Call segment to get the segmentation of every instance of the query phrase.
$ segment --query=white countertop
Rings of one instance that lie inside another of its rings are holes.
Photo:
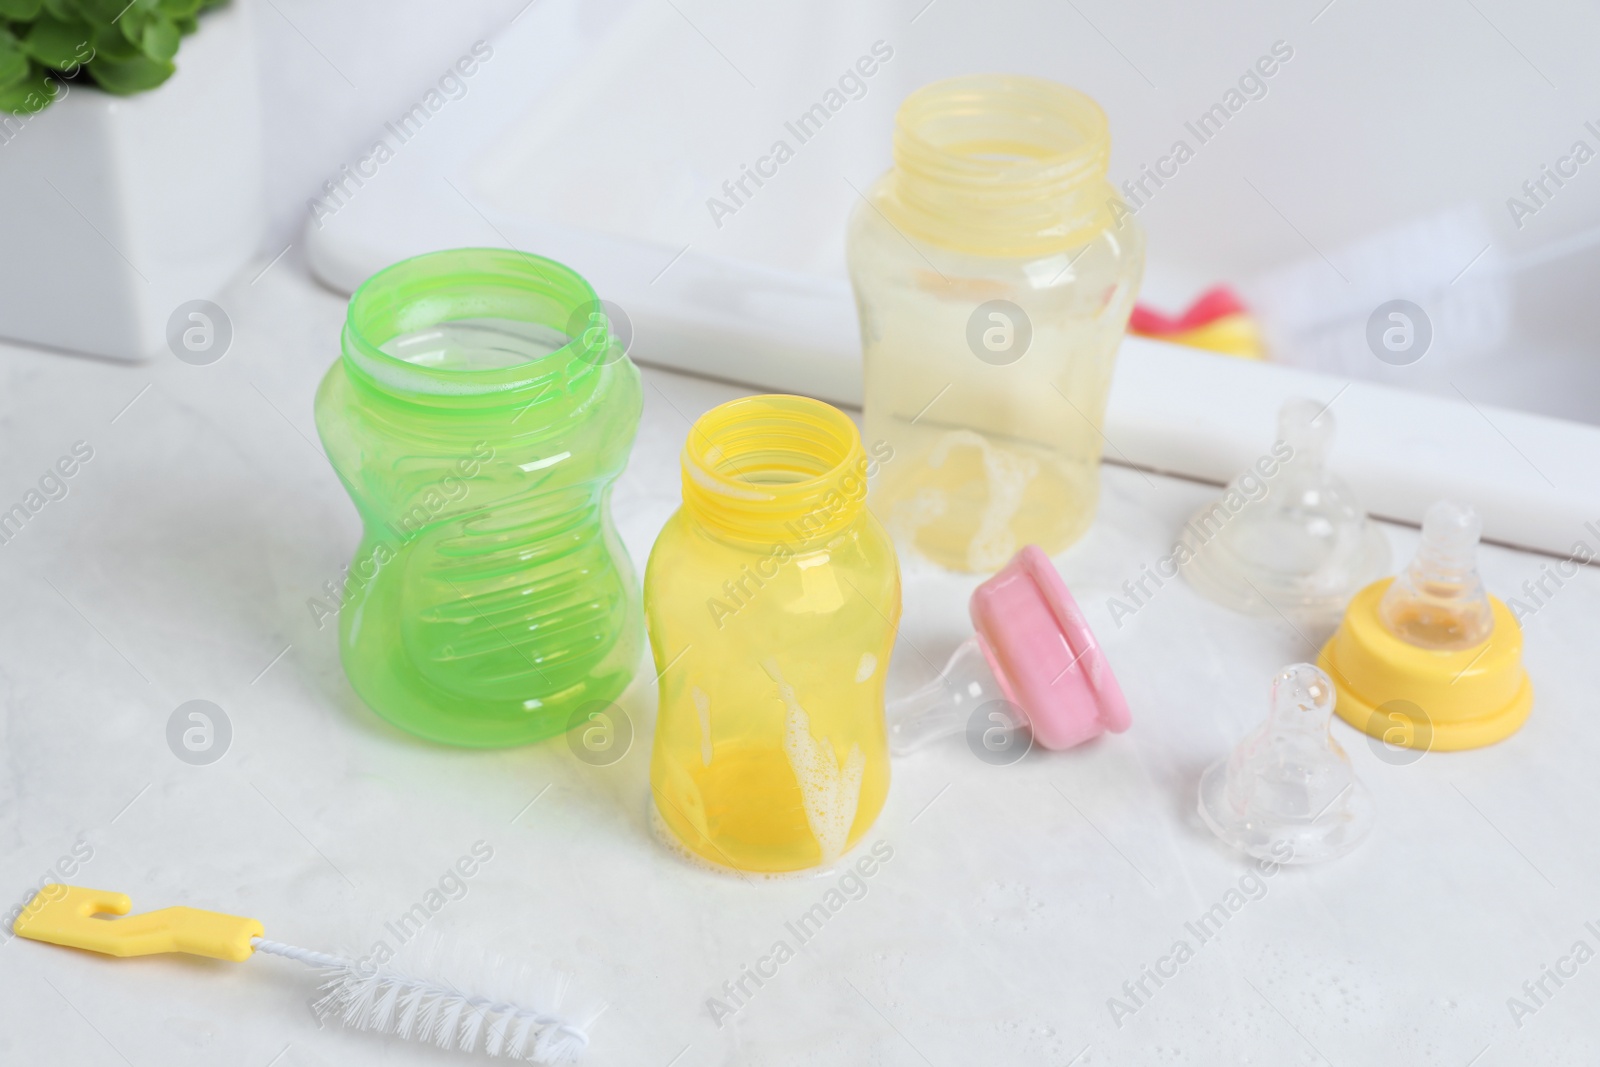
[[[219,299],[236,329],[232,351],[211,367],[166,358],[135,367],[0,347],[0,510],[19,500],[79,440],[94,454],[0,552],[0,891],[9,910],[61,859],[78,864],[68,882],[130,893],[137,911],[180,903],[258,917],[274,939],[361,955],[480,841],[493,851],[425,931],[574,973],[583,1001],[607,1000],[586,1062],[597,1065],[1004,1064],[1576,1064],[1596,1061],[1600,963],[1586,963],[1517,1028],[1506,1002],[1581,939],[1600,951],[1600,850],[1594,846],[1600,574],[1588,567],[1525,623],[1526,660],[1538,693],[1530,723],[1507,743],[1392,767],[1342,722],[1333,727],[1380,806],[1378,827],[1353,855],[1325,866],[1280,871],[1204,946],[1186,929],[1251,869],[1211,839],[1193,810],[1198,773],[1264,717],[1270,676],[1314,651],[1283,622],[1232,616],[1173,581],[1119,630],[1105,600],[1170,548],[1176,529],[1213,488],[1110,465],[1095,527],[1056,563],[1104,642],[1134,711],[1132,731],[1065,753],[1034,752],[1010,768],[979,763],[958,739],[896,764],[889,802],[867,842],[885,841],[894,853],[802,948],[786,927],[838,885],[838,878],[753,881],[689,867],[651,839],[645,788],[654,700],[648,668],[622,701],[638,727],[633,751],[612,767],[587,767],[563,743],[479,753],[429,746],[388,726],[360,704],[339,668],[333,625],[318,630],[306,602],[348,562],[359,532],[355,512],[315,442],[311,397],[335,354],[344,301],[307,280],[294,252],[251,284],[259,263]],[[181,957],[113,960],[15,939],[0,946],[0,1063],[235,1065],[438,1064],[466,1061],[413,1044],[317,1027],[311,972],[272,957],[231,964]],[[741,389],[646,368],[645,412],[632,462],[615,494],[617,524],[641,569],[656,531],[678,503],[676,457],[691,419]],[[967,636],[966,580],[907,573],[905,621],[889,684],[900,693]],[[191,698],[221,705],[233,728],[227,754],[208,767],[181,763],[166,744],[168,717]],[[719,1029],[705,1004],[781,939],[800,950]],[[1107,1003],[1182,938],[1196,954],[1118,1026]],[[1509,597],[1550,559],[1486,546],[1481,565],[1490,591]],[[1410,555],[1415,531],[1388,528],[1397,559]]]

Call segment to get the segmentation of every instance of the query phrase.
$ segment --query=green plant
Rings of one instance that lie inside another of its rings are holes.
[[[175,70],[173,60],[182,37],[195,31],[199,14],[227,0],[0,0],[0,112],[33,113],[43,109],[62,92],[61,81],[85,74],[101,89],[121,96],[147,90],[162,84]]]

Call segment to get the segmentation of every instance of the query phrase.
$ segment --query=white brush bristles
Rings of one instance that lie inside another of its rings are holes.
[[[555,1014],[567,986],[565,975],[556,978],[547,1010],[539,1010],[507,1001],[469,993],[446,981],[418,978],[390,969],[258,938],[252,942],[257,950],[295,960],[322,972],[321,996],[312,1007],[319,1017],[334,1017],[349,1027],[432,1044],[445,1049],[545,1064],[574,1063],[589,1044],[587,1029],[594,1017],[579,1024]]]

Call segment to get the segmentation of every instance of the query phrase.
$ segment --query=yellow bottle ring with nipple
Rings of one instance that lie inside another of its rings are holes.
[[[1470,749],[1493,744],[1515,733],[1529,716],[1533,700],[1532,684],[1521,662],[1522,639],[1519,624],[1501,599],[1490,597],[1494,629],[1479,647],[1457,650],[1427,649],[1406,642],[1386,628],[1378,612],[1379,601],[1393,580],[1386,578],[1367,586],[1353,600],[1337,633],[1323,648],[1317,665],[1333,678],[1337,691],[1336,714],[1356,728],[1396,746],[1443,751]]]
[[[1534,691],[1521,661],[1522,637],[1519,623],[1503,602],[1487,594],[1475,564],[1481,521],[1471,508],[1440,500],[1427,511],[1417,555],[1399,576],[1370,584],[1354,597],[1337,632],[1322,651],[1317,664],[1334,679],[1338,695],[1335,712],[1351,725],[1390,744],[1415,749],[1459,750],[1480,747],[1502,740],[1518,730],[1531,712]]]

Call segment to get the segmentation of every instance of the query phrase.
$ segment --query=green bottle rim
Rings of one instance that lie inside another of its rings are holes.
[[[606,364],[624,357],[602,303],[588,281],[571,268],[548,258],[505,248],[462,248],[425,253],[393,264],[373,274],[351,295],[341,339],[342,358],[349,376],[358,384],[386,397],[427,406],[466,407],[500,406],[525,402],[529,393],[572,392]],[[398,336],[451,320],[493,317],[540,324],[568,335],[569,343],[543,357],[507,367],[476,369],[426,367],[384,352],[381,346]]]

